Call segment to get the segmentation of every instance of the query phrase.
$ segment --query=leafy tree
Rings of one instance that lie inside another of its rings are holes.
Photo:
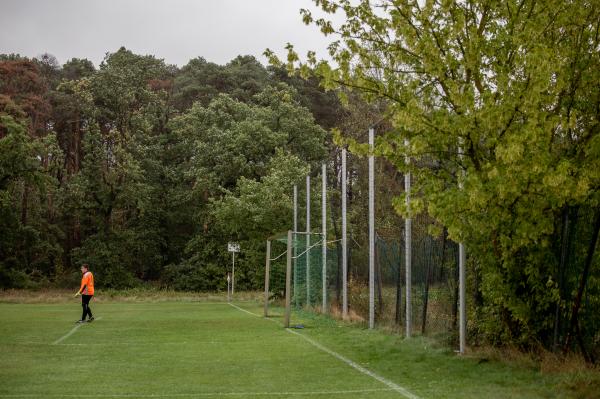
[[[53,188],[52,181],[46,177],[48,170],[54,166],[49,162],[40,162],[49,152],[59,156],[59,150],[49,137],[42,142],[32,140],[27,133],[27,125],[20,123],[9,116],[0,114],[0,124],[6,133],[0,140],[0,216],[0,274],[3,287],[24,287],[30,283],[30,278],[39,279],[51,275],[54,270],[54,263],[61,255],[62,251],[57,241],[61,234],[52,222],[52,215],[47,213],[47,201]],[[40,201],[30,202],[21,201],[26,191],[32,196],[38,196]]]
[[[208,105],[212,100],[220,94],[227,94],[239,101],[247,102],[256,94],[266,87],[270,78],[266,69],[252,56],[238,56],[224,67],[211,63],[200,57],[192,60],[181,69],[174,82],[174,104],[177,109],[182,110],[190,108],[194,102],[199,102],[204,106]]]
[[[89,77],[93,75],[96,71],[96,70],[92,62],[86,59],[73,58],[62,66],[62,70],[60,72],[60,77],[65,80],[77,80]]]
[[[400,170],[410,169],[418,177],[415,191],[423,194],[413,205],[413,211],[426,210],[446,226],[452,239],[466,243],[482,277],[480,288],[484,298],[483,329],[496,342],[543,343],[550,345],[553,334],[556,342],[558,314],[576,317],[576,312],[564,307],[573,293],[558,289],[559,251],[551,246],[560,239],[561,214],[566,210],[581,207],[597,209],[599,197],[598,112],[600,101],[600,65],[598,27],[600,8],[590,1],[511,1],[504,3],[481,1],[453,2],[383,1],[376,5],[366,0],[358,2],[317,0],[317,4],[328,14],[342,10],[348,18],[339,28],[326,19],[314,19],[309,11],[303,11],[304,22],[317,24],[325,35],[337,34],[330,48],[336,67],[318,60],[309,52],[306,63],[298,63],[299,57],[291,47],[287,66],[306,76],[313,70],[326,88],[350,87],[369,100],[386,99],[393,129],[378,140],[377,153],[393,161]],[[570,272],[577,280],[584,267],[573,257]],[[404,156],[411,156],[411,166],[405,166]]]
[[[61,180],[75,173],[80,169],[83,156],[82,141],[84,127],[86,123],[84,111],[82,104],[86,101],[78,96],[82,85],[89,85],[89,79],[96,71],[90,60],[73,58],[63,65],[62,69],[58,71],[60,79],[53,87],[49,94],[52,111],[53,128],[57,135],[61,148],[65,155],[64,163],[66,175],[60,176]]]
[[[196,104],[189,112],[173,121],[174,129],[193,143],[194,149],[191,172],[196,178],[196,188],[216,196],[221,188],[232,189],[241,176],[256,180],[266,173],[268,162],[278,147],[287,148],[308,162],[317,162],[324,157],[323,139],[326,133],[314,121],[312,115],[293,100],[293,94],[286,86],[279,89],[269,87],[253,98],[255,104],[247,104],[237,101],[226,95],[219,96],[206,108]]]
[[[6,218],[6,236],[14,239],[5,245],[5,254],[0,259],[6,259],[11,269],[23,274],[16,280],[7,279],[7,283],[21,285],[28,284],[31,279],[42,280],[53,275],[56,265],[60,263],[62,249],[59,244],[62,234],[57,224],[59,212],[56,206],[56,183],[55,176],[60,173],[62,153],[56,142],[56,136],[49,126],[50,106],[47,93],[48,82],[39,63],[22,57],[14,56],[0,62],[0,115],[3,119],[0,125],[0,136],[7,148],[3,154],[6,174],[3,179],[6,186],[2,187],[4,197],[6,201],[4,211]]]
[[[261,263],[254,262],[268,232],[284,223],[289,217],[275,222],[282,212],[273,213],[268,219],[269,204],[264,205],[261,216],[250,214],[245,216],[253,219],[253,223],[243,225],[249,235],[243,237],[231,228],[239,221],[240,214],[229,223],[225,219],[236,201],[244,201],[248,207],[256,208],[259,195],[251,196],[251,191],[256,189],[263,193],[272,189],[277,182],[283,185],[271,193],[289,192],[298,175],[299,162],[318,164],[325,155],[324,139],[326,134],[315,122],[309,111],[294,100],[294,92],[287,85],[275,88],[269,87],[253,97],[253,102],[249,104],[237,101],[226,95],[217,96],[206,108],[197,103],[185,114],[172,120],[172,130],[193,149],[189,159],[189,176],[192,180],[192,199],[198,206],[196,210],[197,225],[201,227],[188,243],[186,251],[188,258],[181,265],[171,267],[168,279],[173,282],[180,273],[187,275],[187,280],[203,281],[196,289],[215,288],[222,285],[223,267],[228,264],[225,243],[231,239],[244,240],[245,254],[240,260],[242,266],[245,262],[243,257],[248,256],[247,268],[240,266],[247,273],[243,287],[254,288],[258,284],[257,275]],[[289,197],[289,193],[278,199],[281,203],[271,205],[277,208]],[[275,173],[276,164],[280,166],[282,175]],[[246,208],[240,206],[239,211],[243,213]],[[206,286],[206,279],[213,282]]]
[[[115,129],[124,137],[130,134],[134,127],[132,124],[134,115],[146,104],[153,101],[155,94],[149,82],[158,79],[164,79],[169,77],[171,72],[164,62],[151,56],[139,56],[124,48],[120,48],[117,52],[108,55],[101,64],[100,68],[91,81],[91,88],[95,104],[98,110],[97,118],[100,123],[103,132]]]
[[[154,157],[151,146],[155,135],[160,135],[168,120],[168,110],[162,89],[157,90],[156,81],[168,77],[169,71],[162,61],[146,56],[139,56],[121,48],[117,53],[108,55],[97,74],[62,86],[82,101],[78,102],[85,121],[82,144],[84,157],[81,163],[81,169],[67,185],[69,207],[76,210],[76,220],[85,229],[79,232],[83,237],[81,247],[73,252],[76,260],[94,262],[99,278],[107,286],[127,286],[133,284],[135,277],[142,279],[158,275],[156,269],[162,266],[161,247],[164,235],[169,234],[160,230],[160,218],[153,217],[153,213],[160,214],[164,203],[155,193],[157,181],[156,170],[151,167]]]
[[[233,240],[240,242],[244,250],[239,262],[238,275],[241,286],[247,288],[260,287],[263,283],[264,275],[262,267],[255,266],[263,264],[265,249],[265,238],[289,229],[289,222],[292,218],[292,201],[290,188],[308,174],[308,167],[297,156],[286,153],[280,148],[270,160],[267,173],[258,181],[249,179],[243,177],[238,180],[236,189],[213,203],[211,211],[216,225],[224,237],[229,237]]]
[[[28,126],[29,130],[32,135],[42,136],[46,130],[46,123],[49,112],[49,105],[45,95],[47,90],[47,83],[36,64],[28,59],[19,58],[14,60],[0,61],[0,106],[3,110],[16,117],[20,117],[24,114],[29,120]]]
[[[307,79],[303,79],[295,75],[290,75],[285,67],[276,67],[270,66],[269,71],[272,75],[272,79],[277,82],[282,82],[294,88],[297,92],[296,98],[299,103],[310,110],[317,123],[325,129],[331,129],[339,126],[340,120],[348,115],[348,112],[344,110],[338,97],[334,91],[325,91],[320,87],[318,78],[314,77]]]

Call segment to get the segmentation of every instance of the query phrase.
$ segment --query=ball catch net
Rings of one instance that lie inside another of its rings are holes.
[[[308,309],[326,313],[338,307],[341,282],[339,276],[339,240],[324,241],[322,234],[316,233],[294,232],[289,231],[272,237],[267,241],[267,252],[265,282],[265,317],[284,317],[284,324],[287,328],[290,324],[291,308]]]

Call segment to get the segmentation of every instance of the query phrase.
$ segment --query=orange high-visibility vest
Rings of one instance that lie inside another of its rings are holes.
[[[94,295],[94,280],[93,275],[92,273],[88,271],[83,275],[79,292],[84,295]]]

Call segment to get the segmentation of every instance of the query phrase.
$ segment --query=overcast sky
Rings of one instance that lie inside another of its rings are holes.
[[[191,59],[199,56],[222,65],[238,55],[254,54],[264,65],[267,61],[262,54],[267,47],[275,51],[281,56],[285,54],[284,45],[290,41],[303,56],[308,49],[316,50],[321,57],[326,57],[327,39],[322,36],[314,26],[305,26],[298,11],[302,8],[308,8],[316,12],[315,7],[311,0],[86,0],[0,0],[0,53],[17,53],[30,57],[36,57],[46,52],[56,56],[61,65],[72,58],[86,58],[98,65],[107,52],[114,52],[123,46],[139,54],[151,54],[171,64],[184,65]]]

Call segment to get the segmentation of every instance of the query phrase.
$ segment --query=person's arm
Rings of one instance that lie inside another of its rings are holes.
[[[75,295],[75,296],[79,296],[83,292],[86,287],[88,282],[88,278],[87,273],[82,277],[81,287],[80,288]]]

